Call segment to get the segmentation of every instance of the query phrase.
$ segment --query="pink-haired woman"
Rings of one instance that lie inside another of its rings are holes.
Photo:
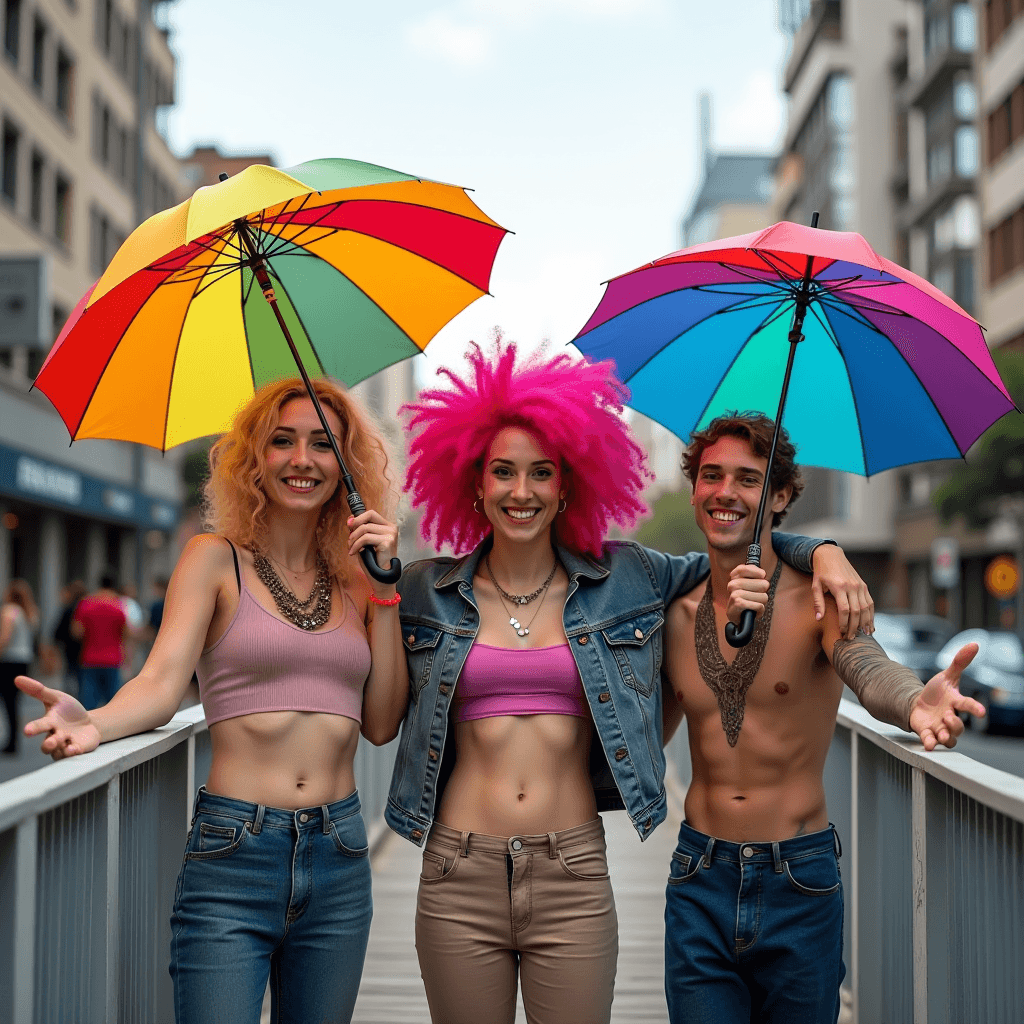
[[[349,516],[330,443],[301,381],[287,380],[262,387],[211,451],[206,533],[189,541],[169,583],[159,635],[141,672],[105,706],[88,713],[77,701],[24,676],[18,686],[47,705],[45,716],[25,727],[28,734],[45,735],[42,749],[57,758],[86,753],[99,743],[158,727],[176,712],[195,668],[211,737],[212,760],[208,781],[198,793],[172,914],[171,966],[176,1019],[183,1024],[257,1024],[269,980],[276,1022],[350,1021],[357,994],[372,913],[367,841],[352,766],[360,732],[376,743],[407,703],[408,685],[394,589],[367,580],[356,554],[365,546],[374,547],[379,564],[388,565],[397,548],[397,527],[385,517],[397,496],[387,473],[388,460],[381,432],[355,399],[332,381],[313,382],[328,422],[369,510],[357,518]]]
[[[630,526],[645,509],[639,494],[647,476],[644,457],[620,417],[624,393],[607,363],[593,365],[567,355],[519,359],[513,346],[500,346],[493,360],[474,347],[466,379],[444,370],[453,387],[425,392],[411,410],[408,485],[426,537],[463,555],[413,563],[402,578],[401,620],[413,694],[406,714],[385,818],[399,834],[424,847],[416,919],[416,944],[433,1022],[478,1022],[512,1024],[519,979],[528,1019],[536,1024],[601,1024],[609,1019],[617,954],[617,923],[599,810],[625,807],[642,839],[666,816],[659,685],[665,605],[707,575],[706,556],[670,557],[629,542],[605,543],[610,525]],[[831,590],[862,586],[836,547],[817,559]],[[778,551],[809,572],[814,541],[779,537]]]

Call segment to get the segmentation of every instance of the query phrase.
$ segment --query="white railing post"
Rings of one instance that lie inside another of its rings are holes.
[[[16,832],[13,967],[13,1021],[17,1024],[33,1024],[34,1019],[37,874],[38,850],[38,815],[31,815],[18,824]]]
[[[119,869],[120,825],[120,773],[113,776],[106,785],[106,844],[105,877],[106,945],[104,991],[105,1017],[106,1024],[117,1024],[119,1004],[119,902],[120,892]]]
[[[927,821],[926,777],[922,768],[912,768],[912,922],[914,975],[913,990],[914,1024],[928,1024],[928,945],[927,922]]]
[[[859,1011],[860,933],[860,874],[859,829],[859,738],[856,728],[850,727],[851,795],[851,834],[848,841],[850,857],[850,895],[849,904],[851,916],[850,987],[852,994],[853,1017],[856,1024],[860,1021]]]

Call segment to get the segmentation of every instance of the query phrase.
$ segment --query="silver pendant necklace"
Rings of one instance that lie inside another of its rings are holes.
[[[499,596],[501,602],[506,611],[505,601],[508,600],[514,604],[523,605],[530,603],[540,595],[541,599],[527,626],[523,626],[520,621],[515,615],[510,613],[509,623],[520,637],[529,636],[529,628],[535,620],[543,604],[544,599],[557,569],[558,563],[557,558],[548,576],[542,585],[535,591],[528,595],[512,595],[503,590],[497,582],[490,565],[488,553],[485,563],[489,576]]]

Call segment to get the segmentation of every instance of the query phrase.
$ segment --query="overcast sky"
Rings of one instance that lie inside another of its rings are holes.
[[[695,187],[698,168],[697,95],[707,89],[714,96],[714,142],[719,149],[772,149],[781,137],[784,109],[777,82],[785,46],[772,0],[432,0],[302,2],[298,0],[179,0],[168,12],[179,62],[178,104],[169,121],[173,145],[180,154],[198,142],[215,142],[227,151],[271,152],[281,167],[324,156],[352,157],[472,188],[478,205],[515,235],[505,238],[495,263],[491,291],[453,321],[427,350],[429,364],[449,360],[471,339],[484,340],[495,323],[528,346],[547,336],[557,346],[570,340],[600,300],[602,280],[680,247],[679,222]]]

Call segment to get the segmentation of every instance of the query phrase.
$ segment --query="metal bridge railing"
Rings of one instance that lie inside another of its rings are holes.
[[[915,737],[876,721],[860,706],[843,700],[824,775],[829,811],[845,846],[842,864],[846,901],[845,957],[858,1024],[1020,1024],[1024,1013],[1024,780],[944,748],[927,754]]]
[[[162,729],[106,744],[87,756],[64,760],[0,785],[0,1022],[60,1024],[173,1021],[173,998],[168,968],[170,941],[169,918],[195,793],[207,776],[211,759],[210,739],[200,705],[180,712]],[[377,748],[360,741],[355,764],[357,785],[372,844],[384,829],[382,816],[397,744]]]

